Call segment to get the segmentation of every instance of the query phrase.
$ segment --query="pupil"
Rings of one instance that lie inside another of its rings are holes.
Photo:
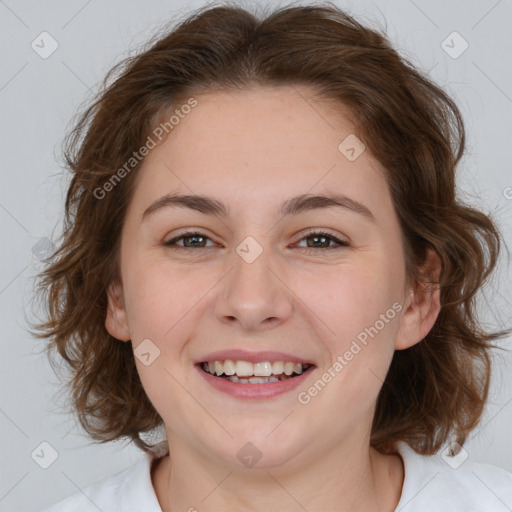
[[[184,238],[185,244],[183,245],[187,246],[191,246],[186,242],[188,240],[192,240],[197,241],[197,239],[201,239],[205,238],[201,236],[191,235]],[[193,245],[192,246],[196,246],[194,245]]]
[[[322,236],[314,235],[316,236],[311,236],[310,239],[317,240],[322,239],[320,240],[327,241],[328,244],[329,242],[329,241],[326,236]],[[316,247],[320,244],[313,244],[313,247]]]

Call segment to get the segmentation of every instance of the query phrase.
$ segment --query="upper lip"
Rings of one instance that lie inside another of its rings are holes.
[[[270,362],[278,361],[299,363],[304,364],[314,365],[314,362],[308,359],[281,352],[273,351],[262,351],[254,352],[238,349],[233,349],[229,350],[223,350],[214,352],[204,356],[194,361],[194,364],[198,364],[204,362],[223,361],[227,360],[238,361],[246,361],[254,363],[267,361]]]

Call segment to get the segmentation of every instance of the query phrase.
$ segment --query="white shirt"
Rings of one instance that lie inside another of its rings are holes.
[[[512,512],[512,473],[498,467],[486,464],[473,462],[468,458],[459,465],[457,456],[444,460],[441,455],[427,456],[420,456],[406,444],[401,442],[396,445],[404,463],[405,474],[401,497],[394,512]],[[151,481],[151,463],[156,456],[144,453],[140,460],[130,467],[102,480],[89,485],[41,512],[131,512],[162,512]],[[199,497],[197,502],[190,505],[200,509]]]

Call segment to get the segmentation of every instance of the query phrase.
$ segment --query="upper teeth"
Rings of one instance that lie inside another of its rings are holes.
[[[301,374],[310,365],[300,363],[277,361],[272,362],[266,361],[254,363],[242,360],[236,361],[231,360],[207,362],[203,363],[203,368],[210,373],[219,376],[223,374],[229,376],[236,375],[240,377],[260,376],[265,377],[284,374],[289,376],[293,373]]]

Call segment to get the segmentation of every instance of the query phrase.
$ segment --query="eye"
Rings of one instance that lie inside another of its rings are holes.
[[[314,239],[313,245],[308,245],[307,248],[315,248],[319,249],[328,250],[338,249],[342,247],[347,247],[351,245],[347,242],[340,240],[336,237],[328,232],[318,231],[313,231],[306,234],[300,241],[310,239]],[[333,242],[339,245],[335,246],[323,246],[320,244],[328,244],[332,242]]]
[[[164,243],[165,246],[179,249],[194,248],[198,249],[207,248],[204,244],[205,242],[211,239],[199,231],[188,231]],[[342,247],[349,247],[350,244],[339,239],[330,233],[321,231],[314,231],[306,234],[299,242],[303,240],[311,239],[315,240],[312,245],[308,245],[306,248],[311,249],[313,248],[325,250],[329,250],[338,249]],[[325,246],[326,243],[329,244],[333,242],[337,244],[337,246]],[[181,245],[177,244],[177,242],[183,240],[185,244]]]
[[[176,242],[183,240],[189,240],[193,244],[202,243],[197,240],[209,240],[209,238],[203,234],[199,232],[193,231],[188,231],[183,233],[179,236],[164,243],[165,246],[170,246],[175,248],[185,249],[190,247],[195,248],[207,248],[203,245],[200,246],[196,245],[177,245]]]

